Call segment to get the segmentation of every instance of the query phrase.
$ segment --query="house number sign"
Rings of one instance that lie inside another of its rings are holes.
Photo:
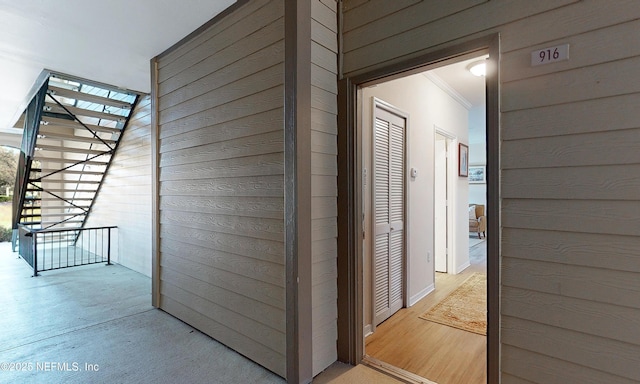
[[[569,44],[565,44],[563,45],[546,48],[539,50],[531,52],[531,65],[534,66],[542,65],[562,61],[569,59]]]

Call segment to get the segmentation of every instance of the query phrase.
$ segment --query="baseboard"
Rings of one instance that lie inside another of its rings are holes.
[[[458,274],[462,272],[466,269],[471,266],[471,264],[469,260],[468,262],[467,262],[461,266],[460,266],[456,272],[456,274]]]
[[[370,324],[366,324],[364,328],[364,336],[365,338],[372,334],[372,325]]]
[[[414,305],[423,298],[427,296],[427,295],[435,290],[435,285],[431,284],[416,294],[409,298],[408,307],[410,307]]]

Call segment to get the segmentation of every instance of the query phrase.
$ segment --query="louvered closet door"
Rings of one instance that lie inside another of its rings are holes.
[[[374,117],[374,186],[375,190],[374,203],[375,234],[374,243],[374,291],[375,325],[379,324],[400,309],[403,305],[405,243],[404,239],[405,191],[404,171],[405,167],[405,141],[406,119],[376,105]]]

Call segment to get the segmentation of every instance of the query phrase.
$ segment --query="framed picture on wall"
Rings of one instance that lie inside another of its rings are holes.
[[[469,183],[479,184],[486,183],[486,166],[484,165],[470,165],[469,167],[469,171],[468,175],[469,179]]]
[[[458,151],[459,159],[459,176],[464,177],[468,177],[469,171],[468,161],[469,157],[469,149],[467,145],[460,143],[459,144],[459,153]]]

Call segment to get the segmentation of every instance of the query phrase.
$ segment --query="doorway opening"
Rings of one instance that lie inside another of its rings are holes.
[[[494,73],[487,82],[487,103],[481,107],[486,113],[484,158],[472,162],[484,162],[487,182],[484,203],[490,223],[483,256],[470,257],[468,216],[470,201],[468,174],[469,170],[469,111],[471,107],[458,99],[466,99],[455,92],[455,88],[434,74],[434,69],[491,55],[489,67],[497,70],[497,41],[487,47],[427,57],[420,66],[398,67],[353,79],[347,78],[341,82],[343,107],[348,114],[342,123],[349,127],[347,137],[339,138],[339,145],[347,147],[350,157],[340,159],[340,166],[351,171],[350,209],[351,225],[348,220],[339,220],[339,225],[346,225],[350,234],[360,233],[360,237],[352,237],[351,243],[338,243],[347,256],[339,260],[339,266],[350,272],[345,280],[339,278],[339,318],[349,320],[349,324],[339,324],[338,349],[340,358],[355,363],[364,360],[381,368],[395,366],[389,370],[445,382],[440,376],[420,371],[413,367],[448,365],[459,372],[461,366],[469,365],[470,355],[478,368],[458,382],[483,382],[497,376],[498,265],[497,256],[498,243],[497,148],[497,78]],[[404,218],[403,308],[381,323],[375,314],[379,276],[374,257],[376,250],[375,221],[377,184],[368,176],[375,172],[375,113],[373,100],[380,100],[407,114],[407,161],[402,172],[406,182]],[[486,276],[487,301],[488,337],[474,334],[469,338],[464,330],[459,336],[446,335],[446,331],[438,330],[411,309],[420,308],[425,299],[433,306],[467,280],[474,268],[472,262],[480,265],[480,272]],[[455,362],[443,352],[443,348],[467,350],[466,356]],[[438,268],[445,278],[436,278],[436,246],[444,250],[444,263],[439,259]],[[408,356],[400,356],[421,342],[427,351]],[[380,345],[391,346],[390,341],[400,340],[394,351],[376,347],[376,338]],[[389,363],[390,355],[399,356],[403,364]],[[436,159],[436,147],[445,153],[443,158]],[[384,328],[397,328],[399,332],[381,333]],[[464,166],[458,155],[465,148]],[[431,341],[420,339],[420,329]],[[338,188],[349,190],[342,179]],[[436,197],[445,202],[444,207],[436,204]],[[444,184],[437,191],[437,178]],[[401,325],[410,318],[412,325]],[[474,344],[473,351],[463,346]],[[436,224],[436,218],[445,222]],[[456,173],[451,177],[451,167]],[[472,344],[466,339],[476,339]],[[442,168],[435,166],[437,160]]]

